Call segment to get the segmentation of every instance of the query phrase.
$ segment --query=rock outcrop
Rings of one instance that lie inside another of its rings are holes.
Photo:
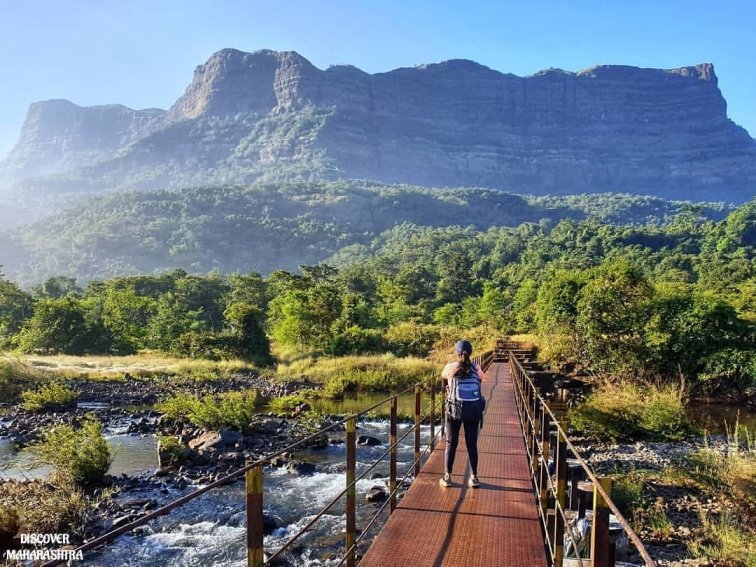
[[[712,64],[665,70],[603,65],[575,73],[551,68],[527,77],[504,74],[468,60],[454,60],[370,75],[348,65],[319,70],[298,53],[263,50],[251,54],[225,48],[196,69],[188,89],[168,111],[135,111],[118,106],[82,108],[61,100],[32,105],[20,139],[5,163],[5,179],[26,179],[23,186],[45,191],[172,187],[203,183],[238,182],[289,177],[354,178],[429,186],[483,186],[540,194],[619,191],[700,200],[744,201],[756,194],[756,144],[746,131],[729,120]],[[53,178],[39,178],[50,173],[64,174]]]

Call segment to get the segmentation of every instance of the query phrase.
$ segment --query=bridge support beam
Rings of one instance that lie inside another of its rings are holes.
[[[606,501],[594,485],[593,506],[593,516],[591,530],[591,553],[592,567],[612,567],[614,563],[610,547],[609,528],[609,521],[610,511]],[[612,478],[599,478],[600,485],[608,495],[611,495],[612,485]]]
[[[355,567],[356,563],[355,542],[356,544],[356,417],[353,416],[348,419],[346,425],[346,431],[347,435],[346,444],[346,485],[347,489],[346,498],[346,563],[347,567]]]
[[[246,505],[247,539],[247,567],[262,567],[264,563],[264,556],[263,541],[264,537],[263,520],[263,481],[264,475],[262,463],[246,472]]]

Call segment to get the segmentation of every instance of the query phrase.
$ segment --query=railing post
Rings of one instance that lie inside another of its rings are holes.
[[[397,480],[397,398],[395,394],[391,399],[390,420],[390,478],[389,482],[390,502],[390,513],[393,513],[396,507],[397,500],[396,496]]]
[[[441,401],[441,437],[445,439],[446,414],[446,400],[447,380],[442,378]]]
[[[551,417],[543,403],[541,403],[541,417],[540,426],[541,448],[541,460],[539,480],[539,498],[543,516],[546,517],[547,513],[548,495],[548,481],[549,477],[548,462],[550,454],[550,423]]]
[[[414,473],[415,479],[420,474],[420,433],[421,411],[421,387],[418,383],[415,388],[415,413],[414,458]]]
[[[435,389],[436,381],[435,379],[431,381],[430,400],[430,406],[431,404],[430,413],[430,451],[432,452],[435,448]]]
[[[610,511],[605,500],[594,485],[593,506],[593,515],[591,533],[591,563],[592,567],[609,567],[614,564],[610,557],[609,521]],[[612,488],[612,479],[603,477],[598,479],[605,492],[610,496]]]
[[[566,456],[567,450],[566,439],[561,430],[558,430],[557,437],[556,472],[556,477],[557,491],[555,499],[555,519],[554,542],[554,567],[562,567],[564,556],[564,518],[557,508],[561,509],[563,513],[565,509],[566,495],[567,467]]]
[[[541,415],[538,409],[539,403],[537,396],[534,396],[533,419],[533,424],[531,436],[532,450],[530,467],[531,465],[531,476],[538,482],[539,459],[538,450],[538,437],[540,434],[540,427]]]
[[[260,464],[246,472],[245,478],[246,488],[247,557],[247,567],[262,567],[264,563],[264,555],[263,542],[264,538],[263,525],[263,466]]]
[[[348,567],[355,567],[356,563],[356,556],[354,547],[356,538],[356,488],[355,484],[356,474],[356,417],[352,416],[347,421],[346,428],[347,436],[346,459],[346,483],[347,487],[346,502],[346,539],[347,561],[346,563]]]

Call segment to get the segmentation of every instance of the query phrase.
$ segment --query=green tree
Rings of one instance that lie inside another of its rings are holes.
[[[32,316],[33,310],[33,301],[30,295],[24,292],[14,283],[5,279],[0,271],[0,349],[11,346],[12,339],[19,331],[25,320]]]
[[[18,336],[18,346],[24,352],[41,352],[47,354],[53,354],[58,353],[80,355],[91,351],[92,334],[89,326],[86,321],[84,311],[80,301],[70,296],[66,296],[58,299],[43,299],[36,302],[34,315],[23,326]]]
[[[150,348],[166,351],[170,351],[173,341],[183,334],[193,331],[198,331],[202,329],[202,324],[199,311],[190,311],[186,305],[179,301],[173,293],[163,293],[157,298],[149,320],[144,338],[144,345]]]
[[[76,279],[64,276],[56,276],[46,280],[45,282],[33,288],[32,292],[35,297],[44,298],[59,298],[69,294],[80,295],[83,290],[76,285]]]
[[[608,260],[598,268],[580,292],[577,308],[578,313],[576,321],[577,330],[582,336],[584,346],[592,367],[597,370],[622,375],[635,375],[644,368],[644,342],[643,327],[648,314],[648,303],[652,293],[652,288],[638,267],[631,264],[624,259]]]
[[[231,332],[238,338],[239,350],[242,357],[251,360],[260,365],[266,365],[272,362],[270,343],[261,323],[264,314],[255,306],[240,302],[236,302],[229,305],[224,313],[225,320]]]

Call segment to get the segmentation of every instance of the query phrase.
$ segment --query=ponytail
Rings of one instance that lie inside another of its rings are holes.
[[[454,377],[459,378],[463,378],[469,375],[473,367],[472,363],[470,359],[470,354],[466,351],[462,351],[459,355],[458,365],[456,371],[455,369]]]

